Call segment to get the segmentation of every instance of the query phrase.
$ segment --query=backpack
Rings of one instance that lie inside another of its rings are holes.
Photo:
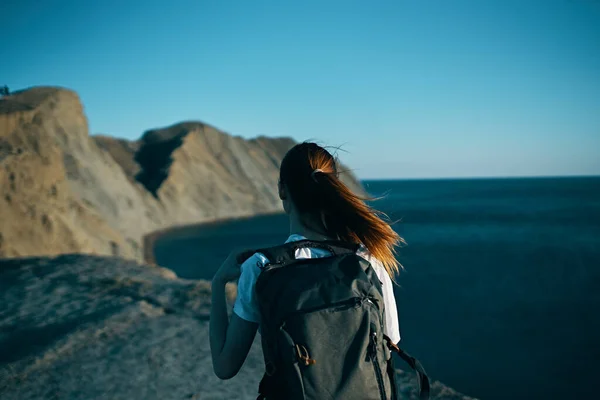
[[[256,282],[255,290],[261,319],[261,338],[265,362],[265,374],[259,385],[259,399],[303,399],[386,400],[398,398],[394,369],[390,351],[397,352],[418,374],[421,399],[429,399],[429,379],[420,363],[397,347],[384,333],[385,319],[382,286],[374,270],[368,261],[356,254],[359,245],[335,241],[318,241],[302,240],[270,248],[256,250],[270,261],[262,267]],[[307,259],[295,259],[295,250],[301,248],[319,248],[328,250],[332,256]]]

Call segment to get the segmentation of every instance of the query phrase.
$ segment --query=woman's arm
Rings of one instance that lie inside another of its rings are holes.
[[[241,254],[232,253],[219,269],[212,281],[212,287],[211,308],[209,328],[210,343],[213,367],[215,374],[221,379],[229,379],[236,375],[244,362],[252,344],[259,324],[246,321],[233,313],[230,321],[227,312],[225,286],[228,281],[236,279],[240,274],[240,260],[249,254],[245,252]]]

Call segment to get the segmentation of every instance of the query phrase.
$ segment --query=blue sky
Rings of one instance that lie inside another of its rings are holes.
[[[0,83],[16,89],[37,85],[58,85],[72,88],[80,94],[90,123],[90,132],[136,139],[147,129],[169,125],[184,120],[201,120],[233,134],[251,138],[258,135],[290,136],[298,140],[313,139],[332,146],[344,145],[340,156],[362,178],[572,175],[600,175],[600,0],[524,0],[300,1],[49,1],[5,0],[0,3],[2,45],[0,49]]]

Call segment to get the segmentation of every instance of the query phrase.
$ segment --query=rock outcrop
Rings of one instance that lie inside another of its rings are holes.
[[[0,260],[0,344],[0,397],[4,400],[77,399],[255,399],[258,382],[264,369],[259,340],[255,342],[243,367],[236,377],[228,381],[218,381],[212,370],[208,333],[208,323],[210,303],[210,284],[205,281],[189,281],[176,278],[171,271],[117,258],[79,255],[64,255],[57,257]],[[417,399],[417,384],[414,374],[398,370],[398,381],[404,399]],[[432,384],[432,399],[465,400],[469,398],[438,382]]]
[[[135,258],[136,254],[126,242],[126,238],[89,199],[95,196],[99,198],[96,203],[104,201],[108,203],[116,196],[111,196],[103,183],[122,173],[109,156],[99,150],[87,135],[87,125],[77,95],[71,91],[48,88],[38,88],[3,98],[0,104],[0,257],[9,257],[42,254],[51,255],[72,252],[111,254],[118,249],[123,249],[123,256]]]
[[[103,136],[89,136],[87,120],[76,92],[59,88],[40,87],[14,93],[0,100],[0,257],[12,257],[61,254],[66,252],[93,253],[141,260],[143,256],[143,236],[173,226],[280,211],[281,205],[276,192],[276,183],[279,163],[294,141],[288,138],[259,138],[247,140],[224,133],[206,124],[198,122],[184,122],[166,128],[147,131],[137,142]],[[342,178],[357,191],[363,190],[355,178],[348,174]]]

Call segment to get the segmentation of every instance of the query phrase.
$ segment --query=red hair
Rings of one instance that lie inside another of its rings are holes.
[[[280,169],[280,182],[285,186],[291,199],[299,213],[321,219],[329,236],[337,237],[343,241],[364,245],[374,257],[380,261],[392,279],[399,270],[400,265],[396,258],[396,246],[405,242],[384,219],[385,215],[366,204],[366,200],[374,199],[362,197],[354,193],[340,180],[336,160],[326,149],[314,143],[304,142],[290,149],[282,161]]]

